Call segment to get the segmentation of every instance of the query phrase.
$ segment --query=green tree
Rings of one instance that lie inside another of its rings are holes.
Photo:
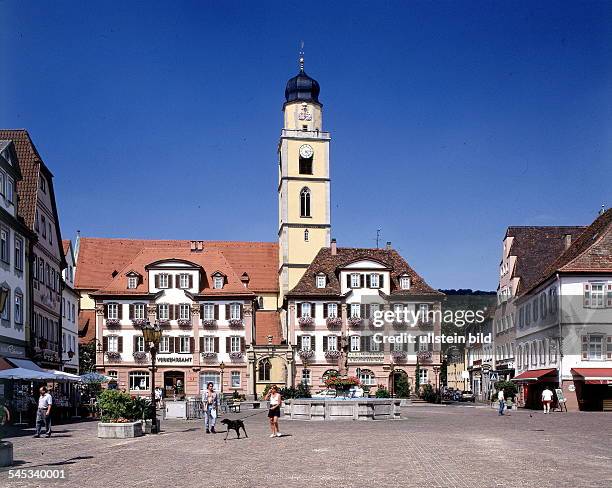
[[[410,385],[408,381],[408,376],[405,374],[399,374],[395,376],[395,381],[394,388],[396,397],[403,398],[409,398],[410,394]]]
[[[498,391],[503,389],[505,398],[507,399],[511,398],[515,398],[518,393],[518,387],[514,382],[510,381],[499,381],[494,384],[497,391]]]
[[[85,344],[79,344],[79,365],[80,373],[83,374],[90,372],[95,372],[96,354],[96,342],[92,339],[89,343]]]
[[[420,367],[419,362],[417,356],[417,360],[415,370],[415,392],[418,396],[419,395],[420,389]]]

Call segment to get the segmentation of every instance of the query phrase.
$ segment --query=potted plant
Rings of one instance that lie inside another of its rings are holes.
[[[360,380],[356,377],[347,377],[333,376],[324,381],[327,388],[331,388],[336,390],[338,397],[347,396],[348,393],[351,387],[360,385]]]
[[[10,415],[4,404],[0,403],[0,467],[13,466],[13,445],[11,442],[2,440],[2,426],[10,419]]]
[[[98,404],[101,414],[101,422],[98,423],[98,438],[128,438],[142,436],[143,432],[141,418],[135,418],[138,414],[134,401],[128,394],[120,391],[107,389],[102,392],[98,398]]]

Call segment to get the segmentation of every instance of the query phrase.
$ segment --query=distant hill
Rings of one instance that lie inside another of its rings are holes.
[[[439,289],[438,291],[445,293],[447,295],[473,295],[477,296],[486,295],[496,295],[496,291],[488,291],[478,290],[474,291],[470,289]]]

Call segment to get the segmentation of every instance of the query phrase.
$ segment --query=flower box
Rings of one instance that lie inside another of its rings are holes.
[[[348,323],[350,327],[356,328],[361,326],[363,322],[363,319],[359,317],[349,317],[348,319]]]
[[[327,327],[332,328],[338,328],[342,326],[342,319],[339,317],[330,317],[326,319],[326,323]]]
[[[106,354],[107,359],[111,360],[116,361],[121,359],[121,355],[119,352],[113,351],[107,351]]]
[[[430,351],[420,351],[417,355],[418,359],[421,360],[431,360],[432,358],[432,352]]]
[[[299,354],[300,358],[304,359],[308,359],[313,357],[314,353],[314,351],[309,349],[310,350],[300,350],[298,354]]]
[[[97,434],[98,438],[131,438],[143,436],[142,421],[131,422],[127,421],[125,422],[102,422],[98,423],[98,432]]]
[[[242,359],[243,357],[243,353],[241,352],[230,352],[229,355],[230,358],[233,359]]]
[[[216,359],[217,355],[217,353],[215,352],[202,352],[201,355],[203,359]]]
[[[178,319],[177,322],[179,326],[184,328],[191,327],[192,324],[191,319]]]
[[[131,321],[133,326],[135,327],[139,327],[140,328],[146,325],[147,321],[146,319],[132,319]]]
[[[134,352],[133,353],[133,357],[135,361],[141,362],[146,360],[147,356],[146,352],[142,351],[136,351]]]
[[[243,320],[241,319],[230,319],[228,322],[230,327],[242,327],[243,325]]]
[[[336,359],[340,357],[341,353],[340,351],[336,350],[329,350],[325,352],[325,357],[328,359]]]
[[[171,325],[169,319],[159,319],[158,321],[158,325],[161,327],[168,327]]]
[[[348,389],[351,387],[360,385],[360,380],[356,377],[346,377],[334,376],[325,380],[325,385],[329,388],[333,388],[343,390]]]
[[[391,351],[391,356],[396,360],[401,360],[406,359],[407,355],[406,351]]]
[[[118,319],[106,319],[106,327],[110,328],[115,327],[119,327],[120,325],[120,320]]]
[[[217,326],[217,321],[213,319],[203,319],[202,322],[202,327],[205,328],[213,328]]]
[[[313,326],[315,322],[313,318],[309,316],[298,317],[298,323],[300,327],[309,327]]]
[[[400,321],[396,320],[392,322],[392,326],[397,329],[402,329],[407,328],[408,324],[406,321]]]

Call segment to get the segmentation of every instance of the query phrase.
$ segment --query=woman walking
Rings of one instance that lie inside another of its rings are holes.
[[[265,397],[265,400],[269,401],[269,409],[268,416],[270,423],[271,433],[270,437],[281,437],[282,435],[279,430],[278,420],[280,416],[280,409],[282,401],[282,397],[278,390],[277,385],[272,385],[268,393]]]
[[[207,385],[207,390],[203,393],[202,397],[202,401],[204,405],[204,413],[206,433],[211,433],[216,434],[215,426],[218,408],[218,396],[214,389],[214,385],[211,381]]]

